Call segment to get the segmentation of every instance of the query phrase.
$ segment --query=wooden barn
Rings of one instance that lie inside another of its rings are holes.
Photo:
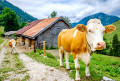
[[[58,35],[61,30],[66,29],[72,28],[72,26],[71,26],[65,21],[63,17],[54,17],[56,18],[52,18],[37,20],[30,23],[26,26],[19,30],[15,33],[18,37],[18,43],[21,45],[25,45],[27,47],[34,48],[34,45],[37,49],[40,48],[42,46],[42,42],[45,41],[46,43],[46,45],[48,48],[53,47],[57,47],[58,45],[57,39]]]

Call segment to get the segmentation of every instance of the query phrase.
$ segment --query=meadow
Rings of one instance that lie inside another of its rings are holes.
[[[79,70],[80,76],[82,81],[86,80],[89,81],[100,81],[104,75],[105,76],[111,78],[118,81],[119,79],[120,81],[120,58],[118,57],[108,56],[99,54],[93,53],[93,55],[91,55],[90,67],[89,67],[91,75],[91,78],[90,79],[86,79],[85,76],[85,64],[80,60],[79,59],[80,67],[80,72]],[[49,66],[54,67],[58,69],[60,69],[59,65],[59,61],[57,60],[60,58],[57,58],[51,54],[49,53],[47,53],[47,57],[45,59],[44,56],[41,54],[43,54],[43,50],[37,50],[37,52],[36,53],[32,52],[30,53],[26,53],[26,55],[39,62]],[[69,58],[70,66],[70,70],[72,71],[66,71],[68,72],[70,77],[74,79],[75,79],[75,72],[74,61],[72,55],[70,55]],[[65,67],[65,63],[64,64],[64,69]],[[64,61],[65,62],[65,58]]]

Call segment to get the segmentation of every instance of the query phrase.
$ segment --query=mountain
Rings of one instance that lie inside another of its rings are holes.
[[[112,42],[113,37],[116,33],[118,36],[119,41],[120,39],[120,20],[117,21],[112,24],[113,25],[116,27],[116,30],[109,34],[105,34],[106,38],[111,42]]]
[[[100,19],[102,24],[105,26],[113,23],[117,21],[118,20],[120,20],[120,18],[116,16],[109,15],[102,13],[99,13],[95,14],[88,16],[84,18],[80,21],[78,22],[72,23],[73,28],[74,27],[78,24],[82,24],[87,25],[87,22],[91,19],[95,18]]]
[[[16,12],[16,13],[19,17],[20,22],[25,22],[29,20],[32,22],[33,21],[38,19],[33,17],[27,13],[23,11],[19,8],[17,7],[5,0],[0,0],[0,5],[4,6],[3,7],[3,8],[7,7],[11,9],[11,10]]]

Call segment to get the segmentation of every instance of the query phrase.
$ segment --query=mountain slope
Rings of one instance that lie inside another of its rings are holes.
[[[116,28],[117,29],[113,32],[109,34],[105,34],[105,35],[108,40],[108,41],[112,42],[113,37],[116,33],[118,36],[119,41],[120,39],[120,20],[115,22],[111,25],[114,25]]]
[[[118,20],[120,20],[120,18],[116,16],[109,15],[102,13],[96,13],[98,14],[91,15],[84,18],[80,21],[75,23],[72,23],[73,28],[74,27],[78,24],[82,24],[87,25],[87,22],[91,19],[95,18],[100,19],[103,25],[105,26],[113,23],[117,21]]]
[[[5,0],[0,0],[0,5],[4,6],[2,7],[4,8],[5,7],[12,8],[10,9],[16,12],[16,13],[19,17],[20,22],[24,22],[29,20],[32,21],[37,20],[38,19],[33,17],[27,13],[23,11],[17,7],[10,3]]]

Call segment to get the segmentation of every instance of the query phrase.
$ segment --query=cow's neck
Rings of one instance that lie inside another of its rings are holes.
[[[89,43],[87,39],[87,37],[86,35],[86,40],[88,45],[90,49],[89,51],[90,55],[94,53],[93,52]]]

